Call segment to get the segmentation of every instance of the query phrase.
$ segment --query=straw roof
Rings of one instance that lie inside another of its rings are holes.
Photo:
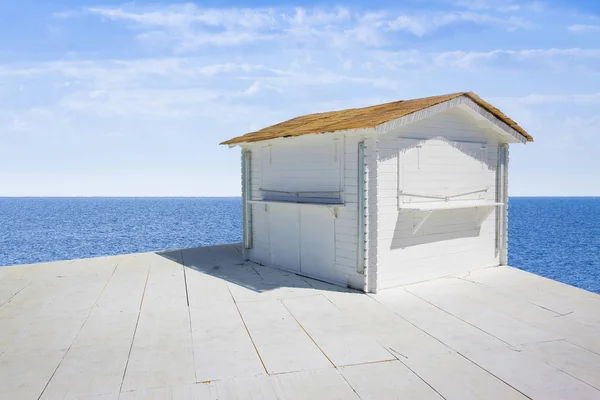
[[[468,98],[492,114],[497,118],[525,137],[529,142],[533,141],[532,137],[514,121],[472,92],[462,92],[444,95],[408,100],[404,100],[373,106],[305,115],[298,117],[222,142],[221,144],[231,145],[249,142],[256,142],[270,139],[339,131],[350,129],[374,128],[383,123],[409,115],[447,101],[463,96]]]

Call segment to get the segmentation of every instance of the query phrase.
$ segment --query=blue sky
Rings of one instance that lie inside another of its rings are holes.
[[[460,91],[473,90],[521,124],[536,138],[535,143],[511,148],[510,195],[600,195],[600,2],[590,1],[455,0],[321,3],[225,2],[180,3],[176,2],[82,2],[62,0],[50,2],[0,0],[0,196],[203,196],[240,195],[239,150],[217,145],[220,141],[301,114]]]

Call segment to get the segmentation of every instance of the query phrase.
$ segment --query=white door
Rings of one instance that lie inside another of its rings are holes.
[[[279,205],[271,204],[269,207],[269,216],[271,259],[272,265],[278,267],[294,271],[300,271],[300,254],[299,209],[296,207],[292,207],[285,205]]]
[[[300,233],[300,256],[301,264],[300,268],[301,272],[309,275],[326,279],[335,279],[334,266],[334,250],[335,240],[334,217],[328,209],[324,208],[319,208],[306,207],[301,208]]]

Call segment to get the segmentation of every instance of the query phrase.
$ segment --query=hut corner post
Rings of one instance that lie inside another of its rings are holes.
[[[357,176],[358,180],[357,184],[358,188],[357,192],[358,196],[357,203],[358,222],[357,241],[357,272],[366,276],[365,271],[365,145],[364,141],[358,142],[358,172]]]
[[[249,204],[249,200],[251,200],[251,152],[248,150],[242,150],[242,202],[243,224],[243,235],[244,253],[246,260],[248,257],[247,250],[252,248],[252,215],[251,204]]]
[[[496,246],[499,258],[499,265],[503,266],[508,264],[507,255],[507,241],[508,197],[507,183],[508,177],[508,144],[505,143],[498,146],[497,184],[496,202],[503,204],[497,207],[496,241]]]
[[[502,162],[503,166],[502,177],[502,201],[504,204],[503,208],[502,227],[502,243],[500,255],[500,265],[508,265],[508,208],[509,204],[508,191],[509,157],[509,145],[506,143],[502,145]]]

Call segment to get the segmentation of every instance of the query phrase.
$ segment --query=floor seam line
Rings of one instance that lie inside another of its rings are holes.
[[[578,344],[572,342],[567,338],[561,339],[571,344],[584,350],[592,353],[598,355],[600,355],[600,353],[589,349]]]
[[[150,273],[151,266],[149,266],[148,269],[147,275],[144,287],[140,301],[139,310],[140,313],[142,308],[142,307],[148,282]]]
[[[186,298],[188,309],[189,307],[189,298],[187,280],[185,266],[185,265],[183,257],[183,252],[184,251],[180,250],[182,263],[183,272],[185,289],[186,294]]]
[[[74,344],[93,311],[104,291],[108,285],[114,275],[119,263],[117,262],[111,274],[106,281],[100,292],[96,298],[87,315],[84,321],[81,325],[78,331],[73,340],[63,355],[61,359],[41,392],[38,397],[38,400],[40,399],[54,377],[59,368]]]
[[[428,332],[427,331],[411,321],[399,314],[394,310],[387,305],[381,302],[372,296],[367,294],[366,295],[370,298],[377,303],[382,306],[393,314],[414,327],[428,336],[437,341],[446,347],[451,351],[458,351],[440,339]]]
[[[282,300],[279,300],[280,302],[300,327],[311,340],[314,344],[321,352],[332,365],[336,370],[338,368],[337,367],[334,362],[330,359],[324,351],[316,342],[313,338],[298,320],[289,309]]]
[[[272,377],[282,375],[292,374],[306,372],[314,371],[327,370],[331,370],[331,367],[327,366],[328,367],[323,367],[304,369],[296,370],[280,372],[275,372],[268,375]]]
[[[442,399],[447,400],[445,396],[444,396],[428,382],[423,378],[415,371],[411,368],[405,363],[401,360],[399,359],[397,360],[401,363],[418,378],[423,382],[441,397]]]
[[[183,256],[183,250],[181,250],[181,256],[182,264],[186,294],[188,314],[188,318],[190,331],[190,335],[192,347],[192,354],[194,362],[194,366],[195,382],[198,383],[197,371],[196,364],[195,352],[194,339],[192,324],[191,312],[189,300],[187,280],[186,268]]]
[[[461,318],[446,310],[427,300],[414,293],[409,291],[405,289],[406,292],[414,296],[436,308],[445,313],[463,322],[468,325],[473,327],[482,332],[492,337],[513,348],[516,347],[508,342],[498,337],[471,323]],[[534,328],[536,327],[531,326]]]
[[[262,365],[265,371],[265,372],[268,376],[270,375],[257,347],[246,323],[235,299],[228,284],[226,284],[227,289],[230,295],[242,322],[250,340]]]
[[[544,360],[539,357],[532,355],[534,357],[543,363],[550,366],[567,375],[578,381],[587,385],[600,392],[600,388],[597,387],[575,376],[570,373],[551,363]]]
[[[122,390],[126,374],[132,351],[139,322],[141,316],[142,306],[146,290],[150,272],[151,268],[151,265],[149,265],[146,279],[141,299],[137,318],[136,323],[131,341],[130,347],[127,359],[123,373],[121,383],[119,390],[119,397],[123,390]]]
[[[30,281],[30,282],[20,289],[1,304],[0,303],[0,307],[5,306],[3,305],[7,304],[12,301],[12,299],[16,296],[22,291],[33,283],[33,281]]]
[[[512,300],[522,301],[522,299],[515,298],[511,295],[502,292],[497,290],[492,286],[487,285],[487,284],[472,280],[466,279],[461,277],[455,276],[455,278],[464,281],[469,282],[475,285],[486,289],[497,295],[508,298]],[[530,300],[524,300],[524,302],[535,306],[558,315],[555,315],[560,317],[561,313],[546,307],[540,305]]]
[[[337,369],[342,368],[351,367],[363,365],[367,365],[384,363],[388,363],[392,362],[399,361],[399,359],[393,355],[391,356],[395,357],[392,359],[375,361],[371,361],[358,363],[339,365]]]
[[[457,354],[478,367],[492,376],[505,384],[521,394],[529,399],[533,399],[533,398],[524,393],[506,381],[502,379],[487,369],[483,367],[479,364],[465,355],[461,352],[457,351]]]
[[[141,314],[141,310],[138,311],[138,316],[136,322],[136,326],[135,326],[133,335],[127,359],[123,373],[121,383],[119,389],[119,398],[123,390],[122,390],[124,382],[125,377],[130,359],[134,343],[135,337],[139,323],[140,318]]]
[[[354,392],[358,399],[362,399],[362,398],[359,394],[350,383],[346,378],[343,373],[339,370],[337,370],[340,375],[342,378],[346,383],[350,389]]]

